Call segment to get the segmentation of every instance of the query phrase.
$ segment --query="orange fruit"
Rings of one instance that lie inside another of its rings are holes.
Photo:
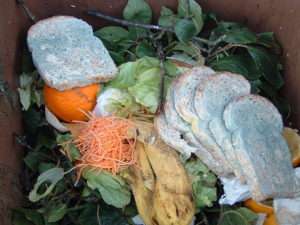
[[[249,199],[244,202],[244,205],[251,210],[256,213],[262,213],[267,215],[266,219],[265,220],[263,225],[278,225],[274,212],[273,208],[270,206],[269,205],[257,202],[252,199]]]
[[[244,205],[251,210],[256,213],[263,213],[269,215],[273,214],[274,212],[272,207],[268,205],[254,201],[253,199],[249,199],[244,202]]]
[[[87,120],[85,113],[86,112],[92,111],[96,104],[97,96],[100,89],[100,84],[93,84],[84,87],[80,87],[62,91],[55,89],[45,85],[43,91],[45,104],[50,111],[60,119],[66,122],[78,121],[82,121]]]
[[[268,216],[264,222],[264,224],[262,225],[279,225],[276,218],[275,214],[272,214]]]

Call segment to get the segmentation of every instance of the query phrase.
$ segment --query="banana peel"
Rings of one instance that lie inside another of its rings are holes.
[[[191,182],[175,150],[163,143],[153,131],[151,125],[143,124],[138,125],[139,135],[136,147],[136,153],[137,165],[129,168],[128,172],[125,177],[130,185],[132,189],[138,211],[143,220],[146,225],[189,225],[193,218],[195,211],[195,207],[192,194]]]
[[[156,183],[153,198],[153,203],[152,220],[156,222],[157,225],[189,225],[193,218],[195,212],[195,208],[192,195],[191,182],[176,152],[158,139],[155,144],[146,146],[145,149],[156,178]]]
[[[152,219],[149,213],[153,211],[153,204],[151,204],[153,198],[153,194],[155,185],[155,180],[153,172],[145,151],[144,144],[138,141],[136,147],[136,152],[137,166],[129,168],[128,173],[124,177],[130,185],[133,193],[138,211],[143,220],[146,225],[152,225]]]

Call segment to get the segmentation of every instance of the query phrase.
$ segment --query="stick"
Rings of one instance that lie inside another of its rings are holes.
[[[154,25],[141,23],[134,22],[126,20],[121,19],[107,15],[106,15],[94,10],[90,10],[86,12],[89,14],[87,15],[89,15],[97,17],[113,22],[120,24],[124,26],[129,26],[142,28],[154,30],[171,32],[174,33],[173,29],[165,27],[162,27],[158,25]]]
[[[23,9],[25,13],[34,24],[36,22],[36,18],[33,14],[29,9],[25,3],[25,0],[15,0],[17,1],[17,5],[18,3]]]
[[[176,34],[175,33],[174,29],[169,27],[164,27],[157,25],[147,24],[129,21],[127,20],[117,18],[112,16],[106,15],[102,13],[95,10],[88,10],[87,13],[89,15],[104,19],[106,20],[120,24],[124,26],[129,26],[136,27],[153,30],[168,32]],[[215,42],[209,41],[209,40],[198,37],[193,37],[192,40],[203,43],[207,45],[214,45]]]

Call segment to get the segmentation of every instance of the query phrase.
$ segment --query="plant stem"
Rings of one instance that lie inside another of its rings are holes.
[[[124,26],[143,28],[145,29],[161,31],[166,32],[175,33],[174,29],[170,27],[163,27],[158,25],[139,23],[117,18],[112,16],[106,15],[102,13],[95,10],[90,10],[86,12],[89,15],[104,19]],[[217,41],[210,41],[206,39],[198,37],[193,37],[192,40],[197,41],[203,43],[207,45],[216,45],[214,44],[220,42],[221,38],[216,40]],[[222,35],[222,39],[224,38]]]
[[[229,44],[223,47],[218,49],[212,53],[213,54],[208,55],[207,60],[209,60],[213,58],[219,54],[228,50],[235,47],[242,47],[247,48],[247,46],[246,45],[238,44]]]
[[[188,18],[190,18],[192,16],[191,11],[191,7],[190,0],[186,0],[187,4],[187,10]]]
[[[110,16],[94,10],[91,10],[87,11],[88,15],[94,16],[97,17],[113,22],[120,24],[124,26],[129,26],[142,28],[146,29],[162,31],[169,32],[174,32],[172,28],[158,26],[158,25],[147,24],[135,22],[130,21]]]
[[[29,9],[25,3],[25,0],[17,0],[17,4],[19,4],[23,9],[25,13],[32,22],[34,23],[36,22],[36,18],[33,14]]]

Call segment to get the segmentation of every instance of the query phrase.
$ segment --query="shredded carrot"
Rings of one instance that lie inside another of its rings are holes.
[[[77,167],[79,167],[79,177],[83,168],[88,167],[96,168],[108,171],[114,174],[118,173],[121,170],[135,163],[136,161],[134,152],[136,140],[136,132],[132,132],[135,128],[134,123],[130,120],[112,116],[106,117],[97,117],[91,114],[89,122],[81,122],[85,125],[79,135],[74,141],[74,143],[79,149],[81,156]]]

